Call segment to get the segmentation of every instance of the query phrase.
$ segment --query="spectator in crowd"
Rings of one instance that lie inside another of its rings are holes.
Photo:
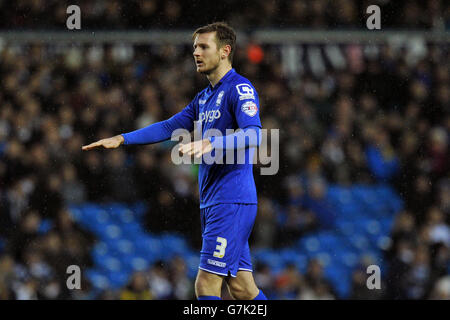
[[[144,273],[140,272],[135,272],[131,277],[129,284],[122,291],[120,295],[120,300],[152,300],[153,297],[149,288],[148,282]]]
[[[148,272],[148,280],[153,296],[158,300],[164,300],[173,298],[173,287],[169,279],[169,275],[165,270],[165,266],[163,261],[156,261],[153,265]]]

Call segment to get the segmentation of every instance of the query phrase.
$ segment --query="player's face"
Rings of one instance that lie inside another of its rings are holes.
[[[197,69],[197,72],[204,74],[209,74],[216,70],[220,63],[220,52],[218,48],[215,39],[215,32],[206,33],[198,34],[195,38],[193,46],[194,50],[193,54]]]

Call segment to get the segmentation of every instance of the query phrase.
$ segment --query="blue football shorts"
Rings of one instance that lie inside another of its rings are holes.
[[[199,269],[224,276],[229,276],[236,277],[238,270],[253,271],[248,240],[254,224],[257,211],[257,204],[232,204],[219,204],[204,208],[200,210],[202,235],[202,245]]]

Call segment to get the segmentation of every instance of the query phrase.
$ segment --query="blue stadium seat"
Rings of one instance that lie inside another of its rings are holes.
[[[267,248],[255,248],[252,253],[252,257],[256,259],[260,259],[260,256],[264,256],[267,253],[271,252],[271,250]]]
[[[127,239],[110,239],[105,241],[105,242],[107,246],[110,251],[111,252],[118,255],[128,255],[136,253],[137,250],[135,244],[131,241]]]
[[[107,224],[103,225],[99,225],[97,230],[101,238],[106,240],[119,239],[121,238],[123,233],[120,225],[116,224]]]
[[[302,254],[298,254],[294,256],[292,263],[294,263],[298,269],[301,273],[305,273],[307,269],[308,261],[309,260],[307,256]]]
[[[109,289],[111,285],[109,280],[107,276],[102,272],[98,270],[94,269],[91,269],[86,271],[86,276],[87,278],[93,286],[95,288],[100,290],[104,290]]]
[[[151,236],[141,228],[138,229],[134,227],[130,227],[128,230],[128,232],[126,234],[126,238],[136,244],[143,239],[148,238],[146,237]],[[134,233],[130,233],[130,229],[134,229]]]
[[[142,237],[134,242],[137,250],[137,253],[143,256],[152,261],[157,261],[155,260],[163,259],[164,255],[163,251],[163,247],[160,239],[155,237],[146,236],[142,236]]]
[[[294,258],[298,253],[294,248],[284,248],[280,250],[279,249],[279,253],[281,260],[282,258],[283,263],[287,263],[292,262]]]
[[[386,185],[380,185],[374,188],[375,193],[376,191],[377,198],[383,200],[375,204],[377,212],[382,216],[391,216],[395,213],[401,210],[403,204],[399,197],[395,193],[390,186]]]
[[[122,270],[123,264],[119,258],[114,256],[107,256],[106,258],[105,256],[104,265],[105,269],[109,271],[118,271]]]
[[[83,213],[83,212],[79,206],[70,206],[69,209],[69,213],[72,218],[74,221],[79,222],[81,221],[81,217]]]
[[[358,184],[354,184],[351,188],[350,190],[353,196],[354,202],[365,203],[369,200],[369,202],[373,200],[371,196],[372,195],[370,188],[369,189],[366,185]]]
[[[120,289],[125,286],[126,286],[128,282],[131,275],[131,273],[122,271],[114,271],[112,272],[108,272],[104,274],[107,278],[109,282],[112,289]]]
[[[270,267],[274,273],[278,273],[283,268],[285,264],[283,262],[282,258],[279,254],[274,252],[271,250],[261,250],[255,257],[255,261],[259,261],[262,262]]]
[[[375,245],[378,249],[383,250],[388,250],[392,244],[392,240],[389,236],[383,235],[379,235],[374,239],[375,241]]]
[[[123,233],[124,236],[128,238],[135,236],[135,234],[139,233],[143,233],[143,231],[141,227],[138,223],[134,222],[130,222],[132,223],[120,223],[121,229]]]
[[[285,248],[279,251],[278,254],[281,262],[280,264],[285,266],[287,264],[294,264],[300,272],[305,272],[307,267],[308,261],[308,256],[304,254],[301,253],[300,250],[294,247],[290,247],[292,248]]]
[[[120,222],[124,224],[134,223],[137,222],[134,212],[128,209],[127,209],[120,211],[116,216],[116,221]]]
[[[351,287],[351,269],[347,268],[347,267],[334,264],[330,264],[328,267],[324,268],[324,275],[331,283],[337,294],[339,298],[347,298],[350,293]]]
[[[404,205],[403,201],[398,197],[396,196],[391,199],[390,206],[393,214],[395,214],[399,212],[403,209]]]
[[[308,255],[318,252],[321,249],[319,240],[318,240],[317,236],[308,236],[306,237],[300,238],[298,242],[298,249],[302,252]]]
[[[93,248],[92,251],[93,254],[104,255],[108,254],[109,249],[107,244],[105,242],[101,241],[100,241],[96,243]]]
[[[311,258],[316,259],[320,261],[323,267],[326,267],[330,265],[332,261],[332,257],[331,257],[330,253],[329,253],[325,251],[321,251],[311,256]]]
[[[200,260],[200,258],[199,253],[195,252],[188,252],[183,255],[186,264],[187,270],[187,274],[189,278],[194,279],[196,276],[198,272],[198,268]]]
[[[327,192],[326,196],[329,201],[334,203],[338,203],[339,202],[340,194],[340,187],[334,186],[335,185],[330,185],[327,190]]]
[[[143,218],[145,213],[148,211],[148,208],[146,204],[142,202],[139,202],[129,206],[129,208],[133,213],[134,216],[136,220],[142,221]]]
[[[338,213],[337,215],[337,219],[344,218],[348,219],[352,219],[356,217],[361,216],[364,209],[361,206],[354,202],[350,202],[346,204],[338,204],[336,208],[336,209]]]
[[[369,239],[366,234],[365,234],[361,232],[356,232],[347,237],[347,241],[350,245],[354,251],[362,251],[367,250],[370,248],[371,244]]]
[[[354,200],[353,194],[352,193],[350,189],[346,188],[340,188],[338,195],[338,203],[341,203],[339,204],[344,205],[352,203]]]
[[[43,219],[40,224],[39,226],[38,233],[43,234],[47,233],[52,227],[52,221],[48,219]]]
[[[338,295],[341,299],[345,299],[348,298],[351,293],[351,276],[349,276],[345,278],[342,278],[338,281],[334,284],[336,284],[335,288]]]
[[[123,265],[124,269],[132,272],[139,271],[143,271],[148,270],[151,265],[154,261],[154,260],[147,259],[149,258],[141,255],[133,254],[129,254],[131,255],[127,255]]]
[[[318,234],[317,233],[317,238],[320,244],[320,247],[322,250],[331,251],[337,250],[345,246],[345,239],[335,232],[322,232]]]
[[[166,233],[161,236],[161,243],[163,251],[168,253],[169,255],[180,254],[181,254],[187,250],[187,244],[185,240],[180,235]]]
[[[390,234],[391,232],[392,227],[394,222],[394,217],[386,217],[379,219],[380,225],[381,223],[382,234]]]
[[[343,264],[345,267],[350,268],[354,268],[357,264],[359,260],[359,255],[352,251],[339,251],[338,253],[337,251],[333,261],[337,261],[339,263]]]
[[[96,223],[101,224],[106,224],[110,222],[111,222],[111,218],[108,212],[102,209],[97,211],[94,218]]]
[[[364,221],[365,225],[364,226],[366,235],[371,236],[377,236],[382,234],[382,232],[383,232],[381,223],[377,220],[373,219],[368,220]]]
[[[89,223],[93,221],[98,221],[97,217],[99,213],[100,212],[104,211],[99,206],[92,204],[87,204],[81,207],[82,212],[81,219],[82,222]]]
[[[337,231],[345,236],[349,236],[353,234],[356,230],[355,224],[353,219],[346,219],[338,218],[336,222]]]
[[[119,271],[123,269],[123,264],[121,260],[119,258],[121,257],[114,255],[110,254],[110,253],[102,255],[94,252],[92,255],[93,256],[93,260],[95,264],[100,270],[109,271]]]

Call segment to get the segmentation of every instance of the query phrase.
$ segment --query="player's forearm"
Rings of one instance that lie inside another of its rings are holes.
[[[171,137],[172,131],[166,122],[167,120],[158,122],[143,128],[127,133],[123,133],[122,135],[124,139],[124,145],[147,144],[151,144],[156,143],[167,140]]]
[[[257,126],[250,126],[233,134],[224,136],[212,137],[210,139],[211,144],[214,149],[232,150],[236,150],[260,146],[261,139],[261,129]]]
[[[124,145],[139,144],[151,144],[156,143],[170,139],[172,134],[176,129],[183,128],[189,131],[193,131],[193,117],[191,113],[190,114],[186,107],[184,110],[176,114],[168,119],[131,132],[122,134],[124,138]]]

